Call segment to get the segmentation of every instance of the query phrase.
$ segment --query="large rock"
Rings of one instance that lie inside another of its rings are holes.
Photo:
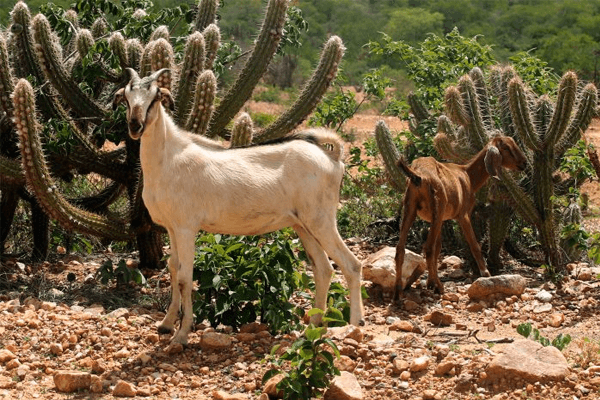
[[[482,300],[487,298],[492,295],[501,294],[508,296],[517,295],[517,296],[522,294],[526,288],[527,282],[525,278],[519,275],[497,275],[499,276],[487,277],[480,277],[471,285],[467,291],[469,297],[474,300]]]
[[[514,342],[505,349],[504,353],[497,356],[488,367],[486,371],[488,379],[493,380],[504,378],[509,380],[514,379],[521,379],[532,383],[539,382],[544,383],[554,381],[561,381],[567,377],[570,373],[568,364],[562,353],[556,348],[552,346],[545,347],[538,343],[530,340],[523,339]]]
[[[218,350],[227,349],[232,346],[232,341],[230,336],[228,335],[216,332],[207,332],[201,335],[201,341],[200,345],[202,349],[207,350]]]
[[[386,247],[368,257],[363,261],[363,279],[367,280],[380,285],[387,290],[393,290],[395,286],[396,276],[395,257],[396,249],[393,247]],[[401,281],[404,288],[410,281],[411,285],[426,269],[426,263],[424,257],[409,250],[405,250],[405,257],[403,265],[403,276]]]
[[[364,395],[356,377],[351,373],[342,370],[341,375],[335,377],[331,383],[324,396],[324,400],[362,400]]]
[[[71,393],[80,390],[89,390],[91,383],[91,374],[85,372],[69,371],[57,371],[54,376],[54,381],[56,389],[61,392]]]

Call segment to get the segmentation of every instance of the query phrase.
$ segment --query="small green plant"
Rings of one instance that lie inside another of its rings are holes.
[[[583,337],[576,340],[574,343],[579,350],[575,352],[574,359],[576,365],[584,369],[588,368],[591,365],[596,365],[600,364],[600,340],[596,339],[591,339],[587,337]]]
[[[553,340],[551,342],[548,338],[541,336],[541,335],[538,329],[532,327],[531,323],[524,323],[517,326],[517,332],[521,335],[528,339],[531,335],[532,340],[538,342],[544,346],[544,347],[552,345],[561,351],[571,342],[571,336],[567,334],[566,335],[560,334]]]
[[[297,340],[277,359],[272,362],[278,367],[268,370],[263,377],[263,383],[281,372],[285,377],[277,384],[276,389],[283,391],[283,399],[296,400],[302,400],[314,397],[321,397],[323,390],[329,386],[334,375],[339,375],[340,371],[334,364],[334,360],[340,356],[338,348],[330,338],[323,337],[328,328],[323,327],[316,327],[311,324],[304,332],[304,336]],[[275,346],[271,352],[272,359],[280,346]],[[323,313],[323,310],[314,309],[308,314],[317,313]],[[290,368],[288,372],[281,371],[284,364]]]
[[[121,259],[115,268],[111,260],[107,260],[98,270],[96,274],[102,284],[106,285],[111,281],[116,281],[117,287],[125,285],[131,282],[134,282],[140,285],[146,284],[146,279],[138,268],[130,268],[126,265],[126,261]]]
[[[263,323],[267,323],[273,332],[295,329],[303,312],[288,301],[293,293],[300,288],[299,258],[296,254],[300,248],[292,236],[292,230],[285,230],[265,236],[248,236],[242,237],[213,234],[206,234],[199,237],[196,242],[197,249],[194,267],[194,280],[198,281],[198,289],[195,295],[194,312],[198,320],[208,320],[213,327],[222,324],[236,327],[255,321],[258,315]]]

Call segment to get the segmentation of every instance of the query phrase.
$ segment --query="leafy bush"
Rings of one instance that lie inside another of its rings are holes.
[[[208,320],[213,327],[222,324],[235,327],[255,321],[258,315],[274,331],[283,331],[296,328],[303,312],[288,301],[301,283],[299,271],[300,259],[295,253],[299,248],[298,244],[292,239],[290,231],[282,231],[265,236],[249,236],[241,237],[206,234],[199,237],[196,244],[197,250],[194,266],[194,278],[198,283],[198,289],[195,294],[194,311],[199,320]]]
[[[111,260],[107,260],[98,270],[96,274],[101,283],[105,285],[111,281],[116,281],[117,287],[128,284],[130,281],[142,285],[146,284],[146,279],[138,268],[130,268],[126,265],[126,261],[121,259],[115,268]]]
[[[323,337],[328,329],[311,325],[306,330],[303,337],[294,342],[279,358],[273,361],[279,368],[270,369],[263,377],[263,383],[279,373],[284,373],[284,378],[277,384],[276,389],[283,391],[283,399],[298,400],[309,399],[313,397],[320,397],[322,390],[328,387],[333,376],[341,374],[334,364],[334,356],[339,358],[340,354],[338,349],[331,339]],[[287,372],[282,372],[280,368],[286,363],[291,369]],[[272,358],[279,347],[275,345],[271,352]],[[323,312],[316,309],[312,312]],[[326,349],[327,345],[332,352]]]

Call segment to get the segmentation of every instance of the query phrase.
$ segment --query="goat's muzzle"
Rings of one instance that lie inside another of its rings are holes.
[[[129,132],[130,137],[135,140],[139,139],[142,135],[144,128],[144,124],[139,121],[138,119],[131,119],[128,124]]]

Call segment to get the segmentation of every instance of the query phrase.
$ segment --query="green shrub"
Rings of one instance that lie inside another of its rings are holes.
[[[555,339],[551,341],[547,338],[542,336],[541,335],[538,329],[532,328],[531,323],[524,323],[517,326],[517,332],[523,336],[527,339],[531,336],[533,340],[540,343],[545,347],[552,345],[561,351],[571,342],[571,336],[567,334],[568,335],[559,334]]]
[[[299,245],[291,238],[291,231],[280,231],[269,235],[237,237],[214,234],[204,234],[197,239],[197,251],[194,264],[194,278],[198,283],[198,289],[195,294],[194,313],[199,320],[208,320],[213,327],[222,324],[235,327],[252,322],[259,316],[262,322],[268,324],[273,332],[296,329],[303,311],[290,303],[289,299],[300,286],[299,259],[295,252],[299,250]]]

